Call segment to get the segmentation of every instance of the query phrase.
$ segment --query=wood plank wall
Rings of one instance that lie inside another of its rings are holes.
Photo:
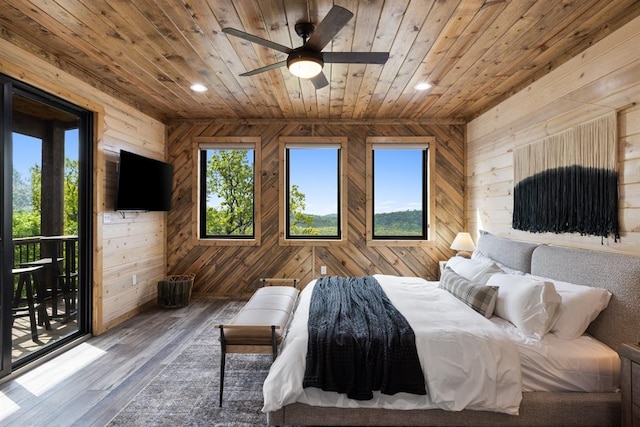
[[[260,277],[298,277],[303,284],[318,276],[321,265],[327,265],[328,275],[361,275],[377,273],[415,275],[435,280],[438,276],[438,261],[449,258],[453,253],[448,247],[458,231],[463,231],[464,183],[463,163],[464,155],[464,124],[403,122],[305,122],[206,120],[178,120],[169,123],[167,140],[169,158],[174,166],[174,191],[171,210],[168,217],[168,274],[196,273],[194,294],[214,298],[244,299],[250,296],[258,286]],[[436,205],[435,244],[427,247],[396,246],[392,247],[366,246],[365,189],[365,142],[367,136],[415,136],[432,135],[436,138],[436,158],[435,191]],[[325,246],[280,246],[278,242],[278,210],[279,184],[278,142],[280,136],[348,137],[348,240],[343,245]],[[223,137],[228,136],[260,136],[262,141],[262,180],[261,187],[262,233],[260,246],[213,246],[199,243],[192,233],[192,209],[196,209],[196,202],[192,198],[193,162],[194,150],[192,142],[193,137]]]
[[[520,240],[553,243],[568,246],[639,255],[640,251],[640,19],[636,19],[625,26],[499,105],[471,122],[467,125],[467,223],[472,231],[483,229]],[[619,194],[621,240],[616,243],[613,238],[602,241],[600,237],[547,233],[537,234],[511,229],[513,206],[513,149],[517,148],[613,110],[617,111],[618,128]]]
[[[155,300],[157,278],[166,274],[166,213],[146,213],[122,218],[114,210],[114,200],[116,188],[116,166],[120,149],[124,149],[161,160],[165,160],[165,125],[144,114],[0,38],[0,72],[39,88],[89,110],[95,112],[95,139],[93,229],[94,233],[93,276],[93,333],[98,334],[139,312],[145,304]],[[136,273],[138,284],[134,286],[130,277]],[[103,222],[105,212],[112,220],[108,223]]]

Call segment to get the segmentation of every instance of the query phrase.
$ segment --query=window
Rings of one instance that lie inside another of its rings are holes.
[[[244,244],[258,244],[259,232],[258,210],[259,202],[259,161],[260,157],[259,138],[231,138],[197,138],[199,181],[198,235],[200,239],[218,240],[224,244],[230,244],[234,241]]]
[[[281,218],[284,228],[284,241],[339,241],[344,239],[345,198],[342,189],[344,178],[344,163],[346,138],[305,138],[281,137],[283,157],[283,180],[284,198]]]
[[[421,242],[428,241],[432,232],[430,228],[432,211],[431,204],[430,174],[432,170],[429,148],[433,138],[425,137],[399,137],[395,138],[379,137],[367,139],[368,180],[367,185],[367,214],[370,221],[367,225],[367,242],[373,244],[376,240],[386,245],[395,240],[406,245],[408,241]]]

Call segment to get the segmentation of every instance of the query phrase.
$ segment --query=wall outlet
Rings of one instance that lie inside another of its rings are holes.
[[[111,214],[109,213],[104,213],[103,216],[103,223],[111,223]]]
[[[132,284],[135,285],[137,284],[137,275],[133,274],[135,275],[132,275]]]
[[[320,274],[322,275],[326,275],[327,273],[327,267],[324,265],[323,264],[320,268]]]

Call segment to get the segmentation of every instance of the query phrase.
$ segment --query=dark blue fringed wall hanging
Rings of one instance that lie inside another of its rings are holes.
[[[594,235],[606,238],[612,235],[617,242],[619,238],[618,212],[617,134],[616,113],[611,113],[514,151],[514,206],[512,228],[533,232],[552,232],[556,233],[575,232],[585,235]]]

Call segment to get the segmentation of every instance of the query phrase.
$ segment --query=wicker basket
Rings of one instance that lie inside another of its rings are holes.
[[[187,274],[185,275],[176,275],[168,276],[164,279],[159,281],[157,285],[157,301],[159,305],[169,308],[176,308],[189,306],[195,274]]]

